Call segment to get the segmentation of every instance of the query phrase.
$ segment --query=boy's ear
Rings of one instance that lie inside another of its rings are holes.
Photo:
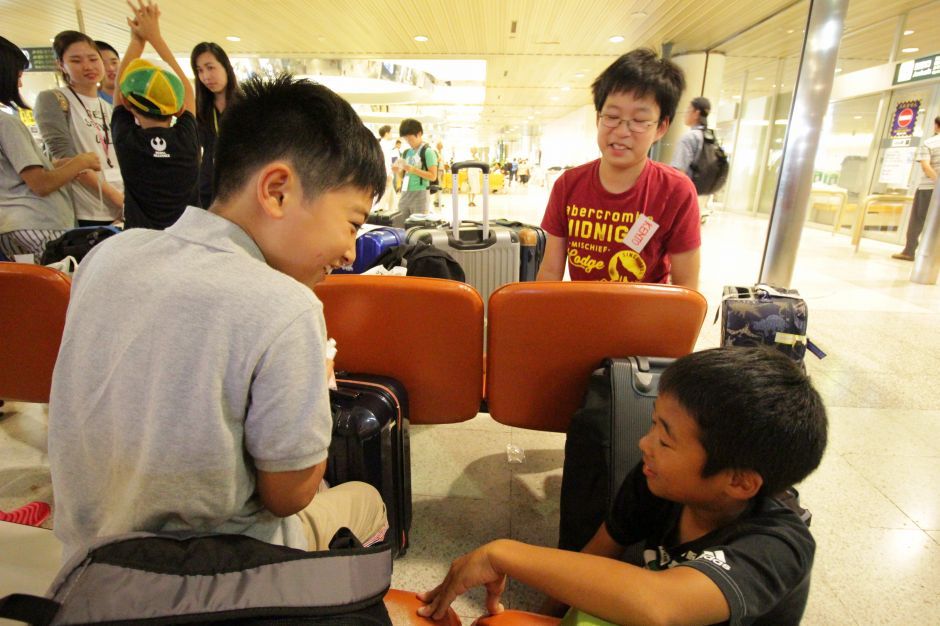
[[[276,219],[281,219],[284,215],[284,205],[288,195],[291,191],[291,186],[294,175],[292,168],[286,163],[278,160],[265,166],[259,171],[257,179],[257,199],[263,211],[268,215]]]
[[[669,128],[671,123],[670,119],[666,118],[661,121],[657,127],[656,138],[653,142],[660,140],[667,132]]]
[[[728,495],[737,500],[748,500],[756,496],[763,484],[762,476],[754,470],[750,469],[732,469],[731,476],[726,488]]]

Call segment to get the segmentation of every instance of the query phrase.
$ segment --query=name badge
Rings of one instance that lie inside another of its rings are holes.
[[[646,215],[640,215],[637,220],[628,232],[623,242],[626,246],[639,253],[643,250],[659,227],[659,225]]]

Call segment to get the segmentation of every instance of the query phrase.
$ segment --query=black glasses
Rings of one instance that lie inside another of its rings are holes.
[[[657,121],[647,120],[638,120],[626,118],[621,118],[618,116],[599,112],[598,117],[600,121],[605,127],[613,129],[618,128],[623,122],[630,132],[639,134],[648,131],[652,126],[656,125]]]

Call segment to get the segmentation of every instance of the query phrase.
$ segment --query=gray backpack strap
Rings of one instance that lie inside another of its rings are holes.
[[[354,539],[343,544],[340,530],[329,551],[311,552],[270,544],[242,535],[213,535],[167,534],[122,538],[94,548],[70,571],[65,572],[49,592],[63,605],[56,615],[56,623],[93,623],[140,619],[139,607],[146,607],[146,617],[168,620],[195,615],[217,615],[232,619],[242,616],[295,617],[315,612],[330,615],[354,611],[381,602],[391,583],[392,559],[388,543],[363,549]],[[115,588],[115,580],[120,580],[120,594]]]

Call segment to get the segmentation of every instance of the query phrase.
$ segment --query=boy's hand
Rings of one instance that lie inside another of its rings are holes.
[[[419,609],[417,614],[436,620],[443,619],[449,607],[456,597],[479,585],[485,585],[487,593],[486,608],[488,615],[494,615],[503,612],[504,608],[500,601],[500,597],[505,588],[506,576],[495,569],[490,560],[491,552],[499,542],[495,541],[485,545],[455,560],[443,582],[430,591],[418,594],[418,599],[429,604]]]
[[[161,38],[159,23],[160,11],[158,5],[147,0],[146,4],[141,0],[137,0],[136,8],[131,1],[127,0],[128,5],[134,14],[134,20],[128,19],[133,35],[143,41],[147,41],[152,42]]]

